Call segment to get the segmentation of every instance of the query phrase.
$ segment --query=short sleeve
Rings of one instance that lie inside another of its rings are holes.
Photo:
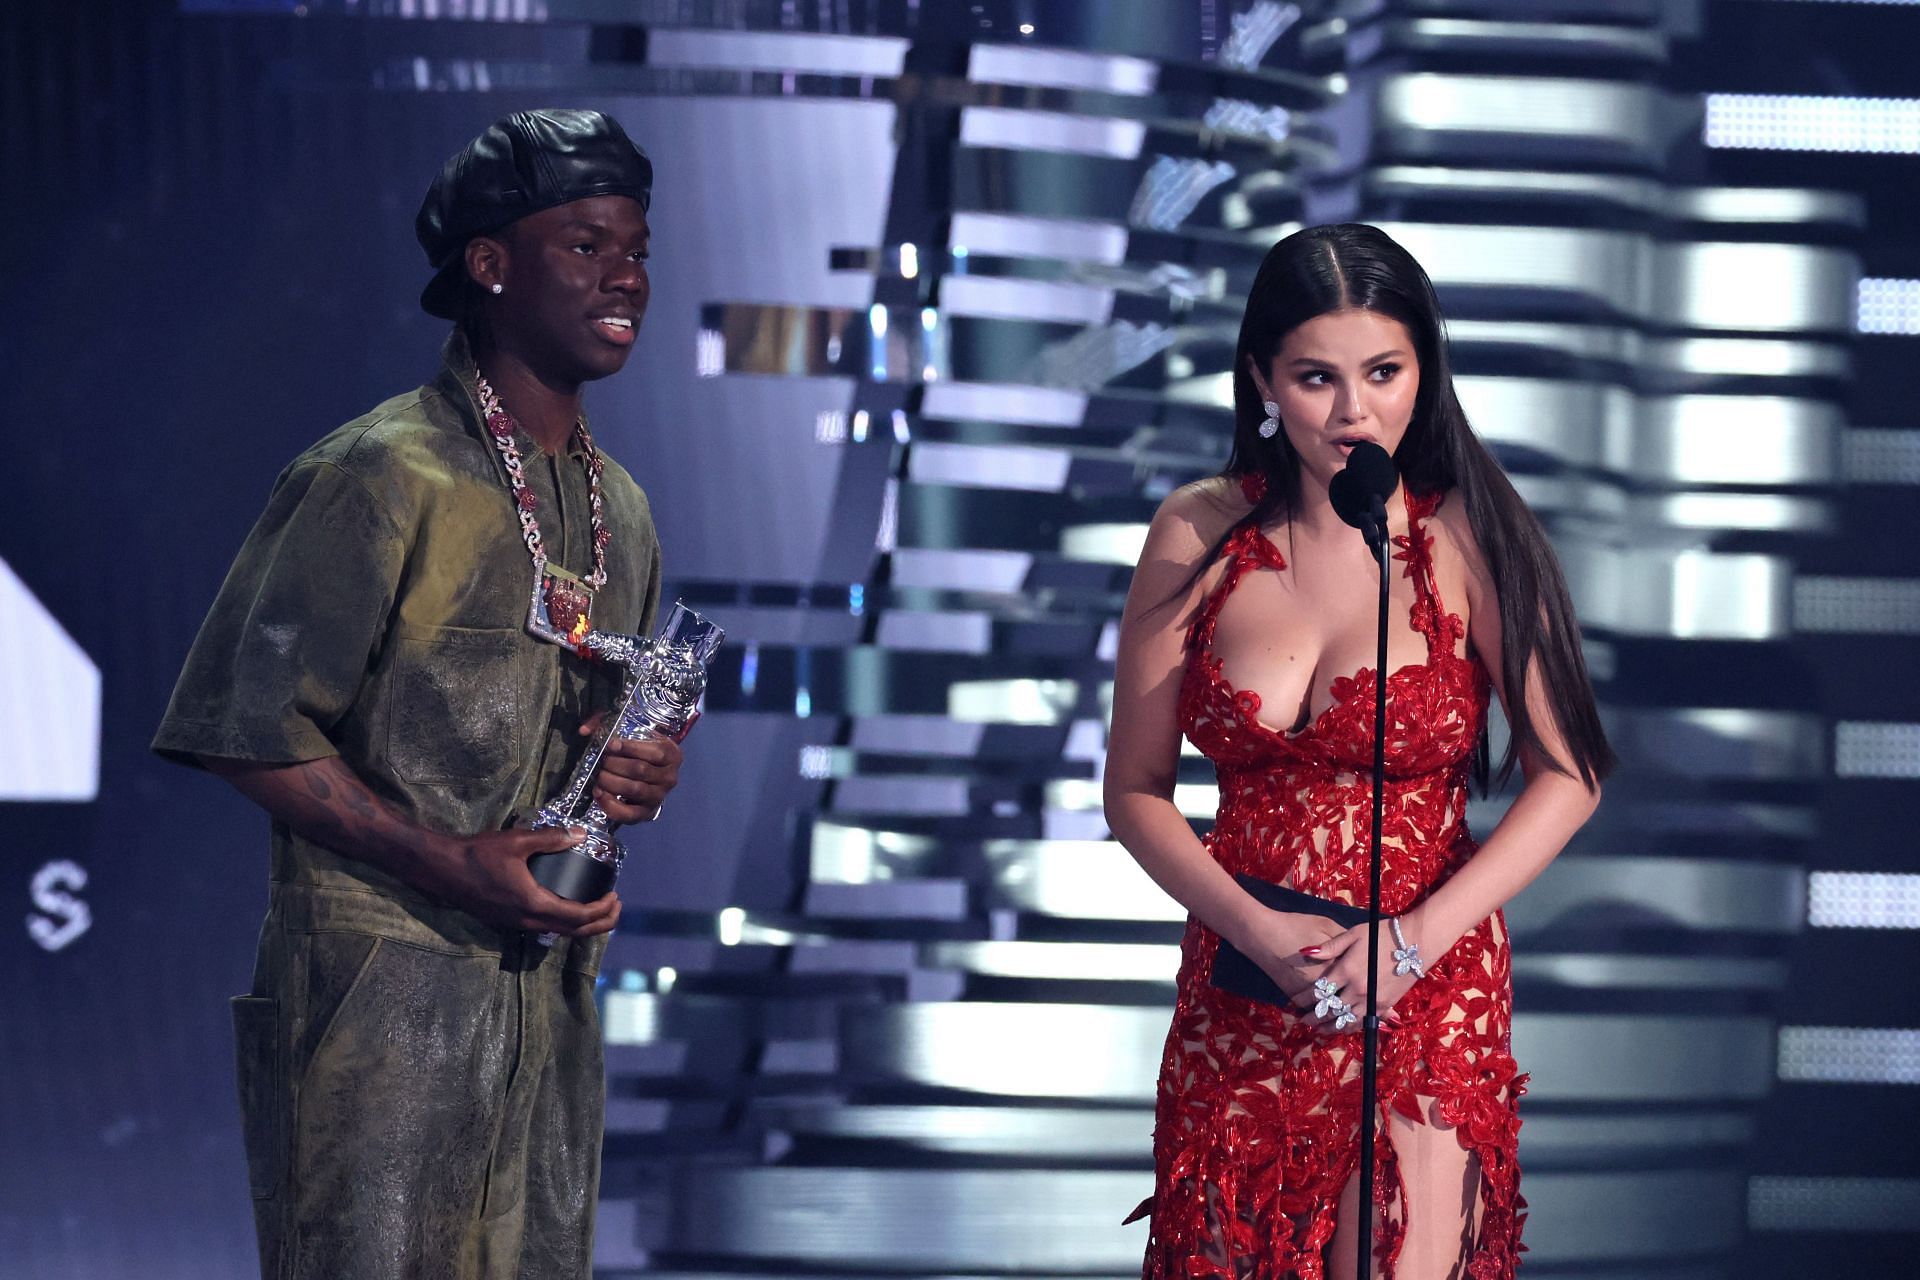
[[[291,763],[338,754],[329,732],[353,706],[385,631],[405,558],[404,540],[394,519],[362,481],[330,461],[298,462],[280,478],[263,514],[243,545],[185,661],[152,749],[165,757],[191,765],[208,756],[266,763]]]

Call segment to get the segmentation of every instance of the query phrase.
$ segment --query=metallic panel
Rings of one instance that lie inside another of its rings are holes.
[[[1058,724],[1069,716],[1078,696],[1078,683],[1068,680],[1011,679],[954,682],[948,688],[948,714],[957,721],[1014,724]]]
[[[1791,227],[1825,225],[1856,227],[1865,225],[1865,200],[1851,193],[1793,188],[1669,187],[1657,180],[1624,174],[1401,165],[1372,167],[1363,178],[1368,190],[1384,197],[1470,196],[1489,201],[1505,198],[1580,200],[1607,203],[1677,220],[1746,225],[1784,224]]]
[[[997,107],[965,107],[961,115],[960,142],[971,147],[1064,152],[1131,160],[1139,156],[1145,133],[1144,123],[1131,120]]]
[[[1033,386],[1005,385],[971,382],[946,382],[926,388],[921,412],[929,418],[957,420],[982,420],[1003,423],[1069,427],[1080,426],[1086,411],[1087,397],[1083,392]]]
[[[1118,1222],[1153,1186],[1146,1170],[874,1169],[692,1165],[670,1188],[674,1210],[665,1249],[698,1255],[928,1272],[966,1268],[1087,1273],[1097,1268],[1137,1268],[1146,1237],[1143,1225],[1121,1228]],[[1541,1173],[1527,1177],[1529,1260],[1544,1265],[1578,1260],[1686,1258],[1727,1248],[1738,1235],[1744,1187],[1736,1174],[1677,1169],[1663,1172]]]
[[[1037,914],[1066,919],[1184,921],[1186,910],[1150,879],[1123,847],[1113,840],[991,840],[984,846],[998,903]]]
[[[1842,334],[1852,328],[1855,290],[1860,268],[1857,256],[1847,251],[1798,244],[1698,243],[1662,245],[1652,273],[1651,314],[1665,322],[1697,328],[1757,331],[1817,331]]]
[[[1443,294],[1450,287],[1494,287],[1530,294],[1557,294],[1586,299],[1621,315],[1644,315],[1648,295],[1649,241],[1628,232],[1545,227],[1384,223],[1380,227],[1415,255]]]
[[[1866,200],[1853,192],[1788,188],[1730,187],[1675,188],[1668,205],[1671,215],[1709,222],[1753,224],[1828,224],[1862,227],[1866,226]]]
[[[1424,154],[1437,151],[1449,135],[1508,136],[1562,144],[1572,140],[1587,143],[1616,155],[1650,161],[1657,157],[1668,103],[1661,92],[1644,84],[1542,77],[1456,75],[1417,72],[1386,76],[1376,95],[1376,132],[1406,150]]]
[[[1557,546],[1574,600],[1584,623],[1600,629],[1647,636],[1763,640],[1785,636],[1790,630],[1791,572],[1786,560],[1760,555],[1723,555],[1704,551],[1609,547],[1564,537]]]
[[[957,254],[1044,258],[1062,261],[1119,264],[1127,257],[1129,229],[1121,224],[1080,220],[968,211],[955,213],[950,225],[949,246]]]
[[[1157,62],[1129,56],[997,43],[974,44],[969,51],[968,78],[976,82],[1028,85],[1051,88],[1089,90],[1128,96],[1145,96],[1156,92],[1160,69]]]
[[[851,1015],[843,1024],[843,1060],[856,1077],[996,1096],[1149,1102],[1169,1018],[1165,1008],[978,1002],[894,1007]],[[1515,1057],[1534,1075],[1529,1094],[1537,1099],[1692,1102],[1754,1100],[1764,1096],[1774,1080],[1774,1038],[1771,1023],[1762,1018],[1609,1014],[1521,1014],[1514,1019]]]
[[[941,297],[942,310],[946,315],[1023,320],[1082,325],[1105,325],[1113,315],[1114,291],[1070,283],[972,275],[951,277],[943,283]]]
[[[1514,933],[1548,935],[1586,923],[1611,926],[1638,924],[1669,928],[1791,935],[1799,931],[1805,919],[1805,885],[1797,867],[1656,856],[1562,855],[1505,910]]]
[[[1646,401],[1633,434],[1630,454],[1618,460],[1622,469],[1635,478],[1670,484],[1705,485],[1763,485],[1818,484],[1830,481],[1836,472],[1837,441],[1845,419],[1838,406],[1816,401],[1770,396],[1696,396],[1657,397]]]
[[[1704,956],[1576,955],[1522,952],[1512,959],[1515,978],[1545,981],[1566,987],[1590,989],[1773,991],[1784,987],[1788,968],[1781,962]]]
[[[901,73],[909,41],[905,38],[800,32],[746,31],[658,27],[649,29],[646,52],[648,66],[805,72],[814,74],[895,77]]]
[[[1784,244],[1662,244],[1631,232],[1557,227],[1491,226],[1426,223],[1382,223],[1382,227],[1420,260],[1440,289],[1474,287],[1581,298],[1619,314],[1685,327],[1749,331],[1843,333],[1851,329],[1859,261],[1848,252],[1815,246]]]
[[[1641,767],[1669,770],[1674,776],[1697,779],[1810,780],[1825,776],[1825,725],[1821,718],[1808,714],[1738,708],[1615,709],[1608,717],[1609,734]]]
[[[1636,414],[1635,397],[1626,389],[1609,385],[1555,380],[1467,375],[1456,377],[1456,388],[1478,434],[1490,443],[1520,445],[1572,466],[1597,467],[1628,449]]]
[[[1052,492],[1064,490],[1073,455],[1066,450],[1012,445],[977,445],[928,441],[917,444],[909,458],[907,477],[915,482]]]

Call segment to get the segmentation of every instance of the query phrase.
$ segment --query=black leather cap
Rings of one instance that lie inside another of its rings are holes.
[[[416,235],[436,273],[421,295],[421,305],[428,313],[447,319],[459,319],[465,280],[462,253],[473,236],[495,231],[527,215],[568,202],[603,195],[626,195],[649,207],[653,173],[650,160],[611,117],[594,110],[546,109],[514,113],[500,120],[446,162],[427,193],[416,220]]]

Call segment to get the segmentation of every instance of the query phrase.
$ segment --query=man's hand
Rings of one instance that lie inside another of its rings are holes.
[[[613,891],[593,903],[575,903],[553,894],[534,881],[527,862],[534,855],[563,850],[578,844],[586,833],[578,828],[553,828],[534,831],[508,830],[452,839],[423,866],[419,887],[439,899],[499,928],[584,938],[611,931],[617,923],[622,905]]]
[[[610,931],[617,923],[621,905],[613,892],[592,904],[571,903],[535,883],[527,862],[535,854],[562,850],[579,843],[585,833],[569,828],[495,831],[464,837],[437,833],[413,823],[372,792],[340,758],[331,756],[292,764],[266,764],[206,757],[205,764],[276,818],[328,848],[380,868],[422,892],[501,928],[584,937]]]
[[[661,736],[641,739],[614,738],[609,741],[593,783],[593,797],[612,822],[620,825],[649,821],[656,817],[667,794],[676,786],[683,755],[678,743]],[[603,724],[607,713],[601,712],[581,726],[581,733],[590,738]]]

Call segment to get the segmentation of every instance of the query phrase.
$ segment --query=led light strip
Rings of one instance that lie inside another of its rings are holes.
[[[1845,778],[1920,779],[1920,723],[1841,722],[1836,725],[1834,763],[1836,776]]]
[[[1778,1033],[1778,1076],[1782,1081],[1885,1084],[1920,1084],[1920,1029],[1784,1026]]]
[[[1876,278],[1862,278],[1858,285],[1855,326],[1858,332],[1869,334],[1920,335],[1920,279]]]
[[[1920,929],[1920,875],[1903,873],[1814,872],[1809,875],[1808,900],[1808,925],[1818,928]]]
[[[1760,1231],[1903,1231],[1920,1218],[1920,1179],[1775,1176],[1756,1176],[1749,1181],[1749,1226]]]
[[[1778,150],[1888,154],[1920,154],[1920,99],[1737,94],[1707,94],[1703,141],[1709,148]]]

